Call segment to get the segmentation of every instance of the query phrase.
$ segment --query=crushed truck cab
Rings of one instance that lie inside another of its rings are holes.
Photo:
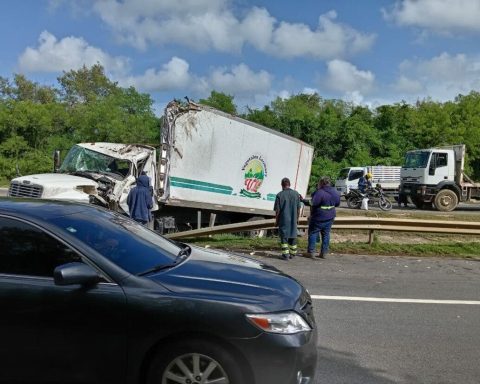
[[[145,172],[151,179],[151,184],[154,188],[156,181],[156,151],[154,147],[143,145],[104,143],[80,143],[70,149],[57,173],[39,174],[20,177],[12,179],[8,195],[16,197],[30,197],[95,203],[111,209],[128,213],[126,201],[129,192],[137,177],[141,172]],[[157,205],[154,209],[158,209]]]

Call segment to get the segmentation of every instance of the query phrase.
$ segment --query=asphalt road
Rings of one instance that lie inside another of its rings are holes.
[[[480,262],[463,260],[402,258],[398,257],[374,257],[333,255],[323,261],[316,261],[300,257],[290,262],[264,257],[259,258],[272,264],[301,281],[309,290],[314,299],[315,314],[319,330],[317,383],[340,384],[389,384],[394,383],[417,384],[480,384],[480,365],[478,361],[480,350]],[[384,298],[385,302],[357,301]],[[477,301],[472,306],[461,301]],[[444,300],[451,300],[457,304],[446,304]],[[411,299],[406,302],[397,302],[398,299]]]

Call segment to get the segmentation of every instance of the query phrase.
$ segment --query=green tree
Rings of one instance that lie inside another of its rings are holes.
[[[237,109],[234,103],[234,96],[228,95],[224,93],[212,90],[209,97],[205,99],[200,99],[199,102],[201,104],[207,105],[227,113],[235,115],[237,114]]]
[[[104,98],[119,90],[116,82],[112,82],[106,75],[103,66],[96,64],[89,68],[84,65],[83,67],[77,70],[71,70],[67,72],[64,72],[62,76],[58,77],[58,81],[60,85],[60,90],[63,100],[67,102],[70,105],[92,102],[102,98]]]

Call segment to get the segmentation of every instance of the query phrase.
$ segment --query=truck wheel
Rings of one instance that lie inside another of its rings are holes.
[[[454,191],[448,189],[444,189],[439,192],[435,197],[435,199],[434,203],[437,210],[446,212],[451,211],[457,207],[458,203],[458,198]]]

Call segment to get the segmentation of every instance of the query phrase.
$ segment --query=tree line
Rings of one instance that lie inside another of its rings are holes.
[[[314,187],[316,180],[324,174],[336,179],[341,168],[351,166],[378,165],[402,165],[405,154],[408,150],[463,143],[467,145],[466,173],[480,181],[480,92],[473,91],[466,95],[458,95],[454,100],[443,103],[426,100],[422,100],[413,105],[403,102],[380,106],[374,109],[339,100],[325,99],[317,94],[310,95],[304,94],[295,95],[285,99],[278,98],[261,109],[248,108],[242,117],[300,139],[312,145],[315,149],[310,188]],[[212,91],[210,98],[201,101],[229,113],[236,113],[237,109],[233,97]]]
[[[298,94],[285,99],[279,98],[260,109],[246,107],[244,113],[239,113],[233,96],[212,90],[210,96],[200,102],[303,140],[315,147],[315,156],[312,168],[311,187],[321,175],[337,176],[340,169],[347,166],[376,165],[401,165],[407,150],[442,145],[465,143],[467,147],[466,171],[476,179],[480,179],[480,92],[473,91],[466,95],[459,95],[452,101],[442,103],[429,100],[420,100],[414,105],[403,102],[371,108],[339,100],[322,98],[319,94]],[[159,144],[161,118],[155,116],[152,97],[133,88],[122,88],[106,76],[103,67],[98,64],[62,73],[56,86],[41,85],[18,74],[11,79],[0,77],[0,185],[18,175],[52,171],[52,152],[56,149],[68,150],[74,143],[94,141]]]

